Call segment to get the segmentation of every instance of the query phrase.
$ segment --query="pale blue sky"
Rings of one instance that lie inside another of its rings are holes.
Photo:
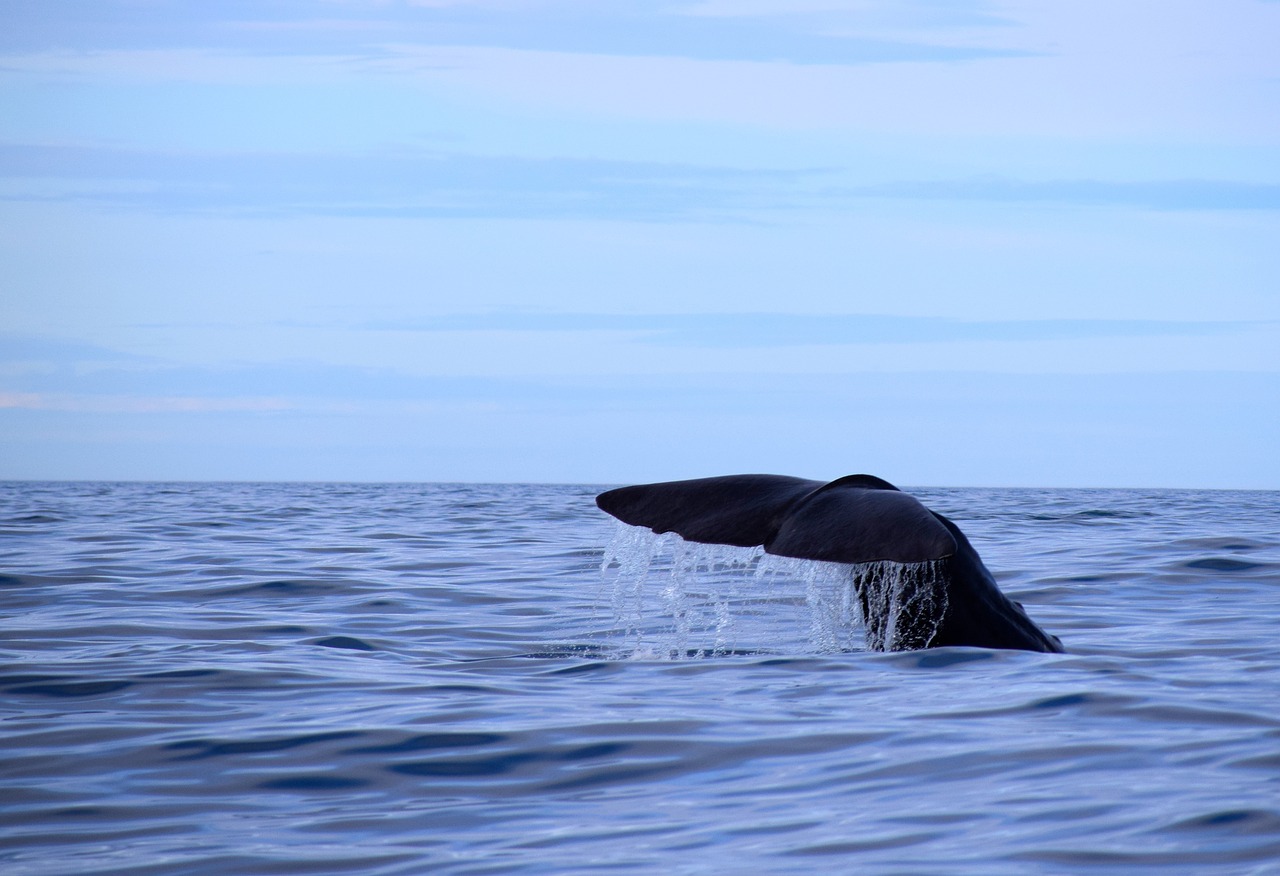
[[[419,0],[250,0],[204,4],[130,0],[4,0],[0,23],[0,478],[641,481],[758,470],[822,478],[867,471],[904,484],[1280,488],[1280,2],[1151,0],[1058,3],[961,0]]]

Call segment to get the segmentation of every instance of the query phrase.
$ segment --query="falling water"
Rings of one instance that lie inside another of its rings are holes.
[[[948,559],[911,564],[882,561],[852,566],[854,589],[863,595],[866,604],[862,612],[868,650],[879,651],[906,651],[926,648],[934,637],[947,607]]]
[[[632,656],[673,658],[771,649],[788,636],[788,625],[803,627],[809,650],[826,653],[854,650],[899,651],[926,648],[936,631],[946,607],[946,561],[917,564],[877,562],[856,565],[771,556],[758,547],[747,548],[686,542],[674,534],[655,535],[642,527],[619,525],[600,562],[615,634],[621,637]]]

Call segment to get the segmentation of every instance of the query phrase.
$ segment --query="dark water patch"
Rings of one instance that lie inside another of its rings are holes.
[[[821,825],[823,822],[812,820],[802,820],[752,825],[746,827],[734,828],[724,831],[729,835],[779,835],[808,830]]]
[[[619,664],[612,661],[605,661],[594,660],[563,667],[556,668],[544,673],[553,676],[568,676],[607,673],[615,671]]]
[[[1120,763],[1132,754],[1124,746],[1107,744],[1087,744],[1011,750],[1002,745],[998,751],[976,754],[971,751],[940,755],[929,755],[907,759],[897,759],[888,765],[855,770],[853,777],[860,787],[884,781],[896,783],[911,781],[950,783],[988,779],[995,773],[1007,774],[1014,770],[1028,772],[1041,781],[1071,774],[1072,770],[1085,768],[1096,769],[1094,762],[1105,764]]]
[[[120,579],[113,575],[103,574],[100,566],[92,570],[77,571],[69,574],[50,575],[46,574],[11,574],[3,576],[5,579],[4,586],[33,588],[46,587],[65,587],[71,585],[102,584],[112,584],[119,583]]]
[[[1039,521],[1069,523],[1081,523],[1138,520],[1156,516],[1156,512],[1148,510],[1092,508],[1057,514],[1045,512],[1031,513],[1027,515],[1028,519]]]
[[[1229,762],[1227,765],[1232,767],[1253,770],[1265,770],[1280,771],[1280,750],[1275,753],[1245,758]]]
[[[226,674],[220,670],[208,668],[204,669],[193,669],[171,670],[149,673],[143,677],[150,679],[175,679],[212,678]]]
[[[350,777],[329,775],[301,775],[279,778],[260,782],[256,787],[266,790],[311,792],[344,791],[365,787],[373,784],[369,780]]]
[[[1233,809],[1214,812],[1177,822],[1162,829],[1171,832],[1200,832],[1239,835],[1256,835],[1280,837],[1280,814],[1273,810],[1253,809]]]
[[[342,583],[323,579],[278,579],[236,586],[216,591],[218,596],[245,596],[300,597],[318,596],[346,589]]]
[[[1023,660],[1029,658],[1034,659],[1028,652],[1006,651],[958,647],[894,652],[880,652],[860,650],[852,650],[840,652],[851,657],[856,655],[859,659],[875,665],[889,665],[909,671],[917,671],[921,669],[941,669],[969,664],[984,664]]]
[[[353,637],[340,635],[323,638],[310,643],[319,646],[329,648],[362,651],[368,652],[378,650],[376,647],[360,639]]]
[[[1091,821],[1106,817],[1115,813],[1119,807],[1114,805],[1090,803],[1083,805],[1060,806],[1050,809],[1034,812],[1012,819],[1016,823],[1033,823],[1051,822],[1057,824],[1062,824],[1080,821]]]
[[[557,793],[631,784],[681,772],[694,771],[709,766],[698,750],[707,746],[692,747],[686,742],[675,750],[660,742],[638,738],[565,745],[530,739],[520,741],[519,747],[495,752],[486,756],[446,757],[392,764],[386,768],[393,773],[419,777],[490,780],[519,773],[524,781],[535,783],[526,789],[540,793]]]
[[[760,660],[757,665],[766,668],[791,668],[811,662],[805,658],[785,657],[773,656]]]
[[[1267,564],[1247,561],[1228,557],[1214,557],[1191,561],[1182,565],[1187,569],[1204,570],[1223,572],[1238,572],[1267,567]]]
[[[188,740],[164,745],[166,751],[185,752],[178,760],[191,760],[252,754],[270,754],[317,744],[361,737],[364,733],[356,731],[336,731],[252,740]]]
[[[71,681],[50,681],[38,683],[17,685],[7,688],[7,692],[16,695],[21,695],[66,698],[94,697],[117,692],[133,686],[134,682],[125,680],[75,680]]]
[[[103,533],[96,533],[92,534],[72,536],[67,540],[76,543],[84,543],[93,544],[102,543],[106,544],[129,543],[138,543],[142,540],[136,535],[132,534]]]
[[[1159,704],[1136,706],[1128,709],[1127,714],[1138,719],[1162,725],[1174,724],[1181,727],[1200,725],[1205,726],[1251,727],[1275,728],[1280,726],[1280,717],[1271,717],[1267,715],[1245,713],[1237,710],[1198,708],[1185,705]]]
[[[3,518],[0,521],[7,524],[48,524],[68,522],[66,518],[48,513],[34,513]]]
[[[98,818],[110,811],[106,807],[80,806],[55,810],[50,813],[53,817],[60,818]]]
[[[1138,697],[1092,692],[1072,692],[984,710],[968,710],[945,713],[931,713],[922,717],[962,719],[996,717],[1010,715],[1033,715],[1041,713],[1072,712],[1094,715],[1115,714],[1140,701]]]
[[[1268,869],[1251,869],[1241,872],[1249,874],[1268,874],[1270,866],[1280,855],[1280,840],[1255,845],[1214,848],[1188,848],[1171,851],[1156,851],[1152,850],[1130,851],[1124,849],[1102,850],[1093,847],[1075,850],[1062,848],[1009,855],[1007,859],[1043,865],[1060,865],[1078,869],[1095,870],[1100,867],[1124,868],[1127,873],[1141,868],[1154,870],[1168,868],[1169,872],[1196,873],[1223,873],[1225,865],[1240,863],[1260,863],[1268,865]]]
[[[563,742],[563,733],[513,736],[505,739],[486,755],[444,756],[387,765],[388,772],[412,776],[488,783],[507,782],[506,791],[534,794],[580,793],[600,789],[610,793],[617,788],[672,780],[692,781],[699,777],[712,781],[726,770],[740,769],[753,762],[802,759],[823,751],[842,751],[880,739],[878,734],[838,734],[730,742],[696,739],[696,726],[688,722],[669,721],[638,727],[630,725],[589,725],[578,729],[576,736],[589,742]]]
[[[361,607],[371,609],[387,609],[404,608],[405,603],[389,599],[379,598],[364,602]]]
[[[593,760],[600,758],[608,758],[623,755],[631,749],[631,744],[626,742],[598,742],[573,748],[559,755],[557,759],[568,762]]]
[[[673,778],[690,771],[688,766],[675,757],[664,761],[646,763],[631,761],[625,765],[581,772],[571,777],[547,783],[541,787],[547,793],[580,792],[595,789],[608,789],[638,783],[643,784]]]
[[[10,673],[6,674],[0,673],[0,685],[21,685],[25,684],[64,680],[67,676],[62,675],[38,673]]]
[[[1083,693],[1078,693],[1054,697],[1032,702],[1028,707],[1033,710],[1056,709],[1093,704],[1100,699],[1094,695]]]
[[[495,696],[509,696],[514,693],[512,689],[508,687],[465,684],[435,684],[423,689],[428,693],[432,695]]]
[[[942,668],[970,663],[987,661],[993,659],[993,652],[985,650],[972,650],[952,648],[918,652],[915,658],[915,665],[923,669]]]
[[[1277,546],[1277,542],[1273,540],[1249,539],[1230,536],[1226,537],[1202,537],[1179,539],[1171,544],[1175,548],[1208,552],[1228,551],[1233,552],[1246,552],[1255,551]]]
[[[455,732],[451,733],[438,733],[418,734],[396,742],[348,749],[341,753],[352,755],[409,753],[430,750],[487,746],[503,743],[509,740],[508,735],[493,733]]]
[[[539,755],[531,753],[509,753],[485,758],[425,761],[394,764],[387,767],[389,771],[399,774],[418,777],[443,778],[473,778],[501,776],[512,772],[524,764],[542,759]]]

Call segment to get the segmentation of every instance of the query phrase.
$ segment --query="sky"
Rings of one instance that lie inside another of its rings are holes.
[[[217,3],[116,0],[0,0],[0,479],[640,482],[752,471],[825,479],[865,471],[904,485],[1280,489],[1280,3],[1273,0],[1012,0],[227,0]]]

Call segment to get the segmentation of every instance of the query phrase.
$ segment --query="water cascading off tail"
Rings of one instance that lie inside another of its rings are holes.
[[[804,640],[795,644],[807,650],[828,653],[852,650],[894,651],[922,649],[932,641],[946,608],[946,560],[914,564],[876,562],[854,565],[766,555],[762,549],[691,543],[671,534],[657,536],[644,528],[619,524],[600,565],[615,634],[623,636],[634,656],[667,658],[716,655],[742,650],[776,652],[802,627]]]
[[[935,635],[947,608],[947,559],[911,564],[903,564],[884,561],[851,566],[854,588],[863,598],[862,616],[868,649],[878,651],[902,651],[928,648]]]

